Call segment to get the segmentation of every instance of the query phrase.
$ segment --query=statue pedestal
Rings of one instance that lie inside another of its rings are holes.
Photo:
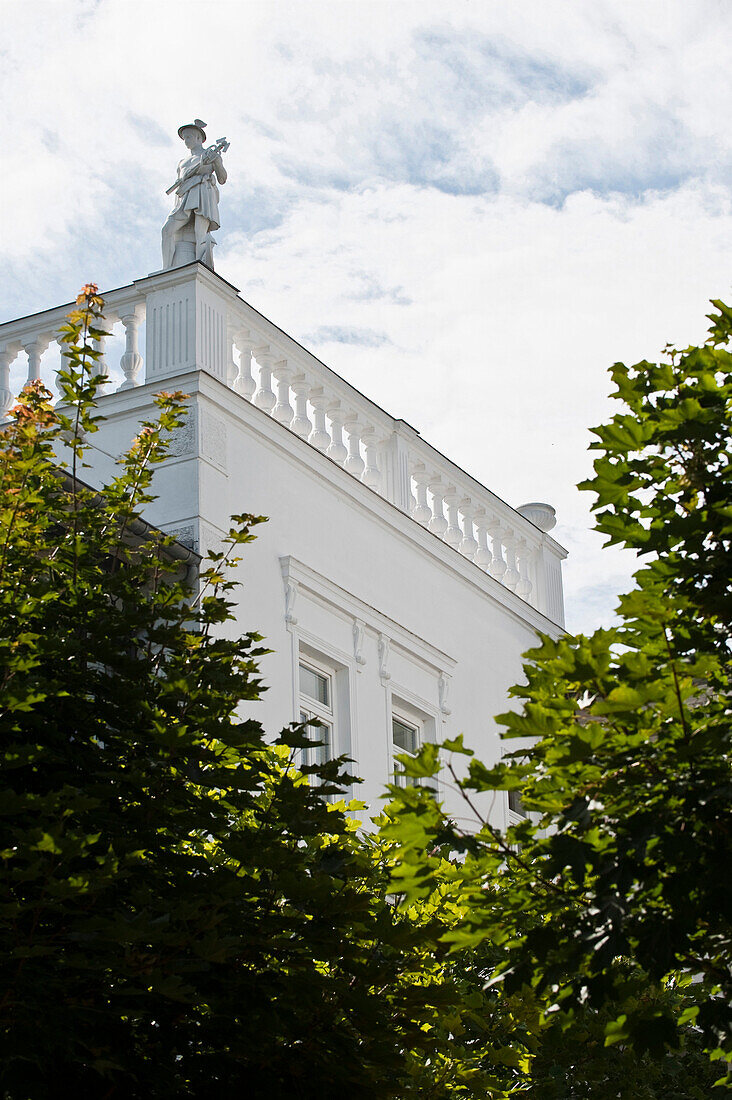
[[[226,384],[231,358],[231,342],[228,335],[229,314],[238,298],[236,290],[200,263],[180,265],[176,258],[176,266],[136,283],[145,292],[146,310],[146,382],[195,369],[203,370]]]

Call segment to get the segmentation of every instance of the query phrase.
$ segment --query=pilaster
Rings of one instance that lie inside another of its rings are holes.
[[[412,441],[419,436],[418,432],[404,420],[395,420],[394,430],[383,446],[383,454],[385,478],[385,496],[405,513],[410,514],[412,507],[412,499],[409,460]]]

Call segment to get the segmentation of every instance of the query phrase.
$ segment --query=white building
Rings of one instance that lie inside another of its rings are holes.
[[[258,629],[273,652],[261,661],[268,690],[253,711],[273,733],[305,712],[326,722],[331,752],[350,754],[364,783],[355,793],[375,807],[394,769],[393,754],[423,741],[462,734],[488,763],[502,751],[492,716],[507,708],[506,689],[521,676],[521,654],[534,643],[537,629],[557,637],[563,626],[561,563],[567,552],[547,533],[555,522],[549,505],[532,504],[515,510],[428,444],[406,421],[391,417],[240,298],[234,286],[195,260],[104,294],[107,326],[125,334],[125,350],[117,367],[114,339],[106,342],[110,390],[101,401],[107,424],[94,438],[92,481],[112,473],[114,460],[153,411],[152,396],[160,389],[181,389],[190,395],[190,414],[156,476],[158,499],[144,517],[201,552],[219,547],[232,513],[251,512],[270,517],[242,561],[239,620],[243,629]],[[69,304],[0,325],[0,407],[7,410],[26,375],[50,383],[59,361],[55,338]],[[508,804],[496,799],[495,824],[505,823]],[[137,346],[141,325],[145,331],[145,361]]]

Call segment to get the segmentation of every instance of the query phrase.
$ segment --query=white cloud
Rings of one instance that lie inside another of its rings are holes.
[[[572,488],[588,471],[588,427],[608,415],[606,368],[616,359],[651,357],[669,340],[683,343],[702,338],[707,298],[728,294],[732,237],[728,179],[732,161],[727,74],[732,60],[732,9],[700,0],[501,2],[355,0],[242,2],[173,0],[20,0],[4,8],[3,96],[12,156],[2,178],[0,201],[10,226],[2,240],[4,315],[17,315],[69,299],[82,281],[119,285],[159,266],[159,230],[168,208],[163,194],[179,155],[176,127],[194,115],[210,120],[210,136],[231,139],[216,267],[259,308],[296,337],[311,336],[324,359],[512,503],[547,498],[559,508],[559,535],[572,551],[566,574],[571,626],[606,621],[631,567],[621,555],[598,551],[599,538],[589,532],[588,500]]]

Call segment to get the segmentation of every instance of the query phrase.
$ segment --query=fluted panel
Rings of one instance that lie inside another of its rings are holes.
[[[171,300],[154,303],[148,312],[147,325],[150,340],[148,369],[151,374],[170,373],[185,369],[190,365],[189,324],[189,298],[182,295]]]
[[[199,303],[197,365],[208,373],[222,380],[226,378],[226,319],[224,313],[215,308],[210,302],[201,299]]]

